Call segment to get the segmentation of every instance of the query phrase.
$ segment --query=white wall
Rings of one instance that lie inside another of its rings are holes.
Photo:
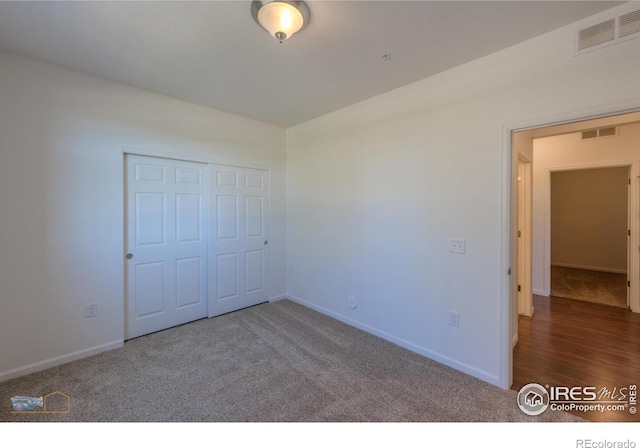
[[[507,363],[510,340],[505,253],[509,244],[509,192],[510,144],[504,129],[518,127],[517,123],[550,123],[564,117],[640,106],[640,38],[576,57],[572,55],[573,25],[454,69],[379,96],[290,129],[287,148],[287,237],[288,293],[291,298],[492,383],[508,387]],[[448,253],[449,238],[466,238],[466,255]],[[460,327],[448,325],[450,309],[460,313]],[[347,296],[355,296],[359,303],[355,310],[348,307]]]
[[[532,251],[533,259],[532,272],[534,293],[543,295],[548,293],[549,279],[545,279],[545,253],[549,244],[545,239],[545,198],[547,194],[545,186],[545,177],[552,170],[575,168],[580,167],[624,163],[640,160],[640,124],[627,124],[619,127],[619,137],[614,137],[580,141],[581,133],[575,133],[550,137],[534,139],[533,186],[533,246]],[[635,92],[640,91],[640,85],[635,88]]]
[[[263,167],[271,170],[272,194],[270,284],[272,297],[285,293],[285,130],[62,69],[5,53],[0,55],[0,380],[122,344],[124,327],[123,268],[123,148],[128,147],[159,153],[208,161]],[[98,317],[84,319],[84,304],[88,302],[98,303]]]

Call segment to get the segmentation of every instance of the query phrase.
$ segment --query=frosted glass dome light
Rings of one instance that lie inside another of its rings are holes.
[[[301,30],[308,20],[309,14],[308,8],[304,2],[300,1],[253,1],[251,9],[255,21],[266,30],[281,43],[297,32]]]

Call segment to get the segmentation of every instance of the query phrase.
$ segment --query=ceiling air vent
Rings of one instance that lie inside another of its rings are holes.
[[[580,51],[612,41],[615,39],[615,18],[578,31],[578,42],[577,49]]]
[[[619,19],[619,29],[618,36],[619,38],[629,36],[640,32],[640,10],[620,16]]]
[[[634,38],[640,37],[640,9],[638,9],[603,21],[601,17],[597,23],[593,23],[589,26],[576,30],[575,41],[575,54],[578,55],[592,50],[601,48]],[[627,12],[632,7],[637,8],[636,2],[630,2]]]
[[[598,138],[616,136],[617,134],[617,127],[607,127],[596,129],[589,130],[581,132],[581,139],[586,140]]]

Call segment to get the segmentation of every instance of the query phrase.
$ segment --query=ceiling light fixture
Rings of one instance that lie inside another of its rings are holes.
[[[251,7],[252,15],[255,21],[281,43],[295,33],[299,31],[308,23],[310,15],[307,5],[302,1],[265,1],[253,0]]]

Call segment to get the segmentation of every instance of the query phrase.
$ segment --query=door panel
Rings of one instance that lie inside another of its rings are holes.
[[[207,245],[208,167],[204,164],[134,155],[126,155],[126,252],[132,255],[127,261],[126,339],[132,338],[202,318],[207,316]]]
[[[175,171],[176,171],[176,184],[184,184],[201,185],[201,179],[202,173],[200,169],[194,169],[181,167],[177,167]]]
[[[238,217],[237,197],[233,196],[217,196],[217,206],[215,210],[217,222],[217,232],[219,240],[232,239],[237,239],[238,234],[237,230],[238,226]]]
[[[164,228],[165,206],[165,193],[136,193],[134,198],[135,204],[136,246],[154,245],[164,244],[164,239],[165,233]]]
[[[268,268],[269,173],[265,170],[250,169],[216,165],[210,165],[211,193],[211,222],[210,235],[216,236],[210,241],[211,278],[209,315],[214,316],[268,301],[268,289],[266,284]]]
[[[202,261],[200,256],[176,260],[176,302],[177,310],[188,306],[197,305],[203,302],[200,292],[199,286],[202,282],[200,275]]]
[[[135,181],[138,182],[143,181],[150,182],[154,182],[165,183],[165,172],[166,174],[165,166],[149,163],[136,163],[135,166]]]
[[[223,300],[238,296],[237,281],[238,276],[237,269],[237,254],[225,254],[217,256],[217,276],[218,280],[217,285],[217,300]]]
[[[250,238],[253,237],[263,237],[263,230],[262,226],[264,221],[263,214],[263,197],[246,197],[245,200],[246,231],[245,236]]]
[[[161,261],[157,262],[136,264],[135,269],[136,274],[134,279],[135,285],[135,295],[136,301],[135,318],[142,318],[155,314],[164,313],[164,299],[166,294],[165,273],[165,263]]]
[[[201,201],[200,195],[188,194],[178,194],[176,197],[176,215],[177,223],[176,234],[178,243],[195,242],[201,241],[201,235],[200,216],[202,212]]]
[[[263,259],[264,251],[259,250],[257,251],[250,251],[246,252],[246,282],[245,286],[246,286],[245,292],[248,293],[257,291],[263,289],[263,279],[262,275],[263,271]]]

